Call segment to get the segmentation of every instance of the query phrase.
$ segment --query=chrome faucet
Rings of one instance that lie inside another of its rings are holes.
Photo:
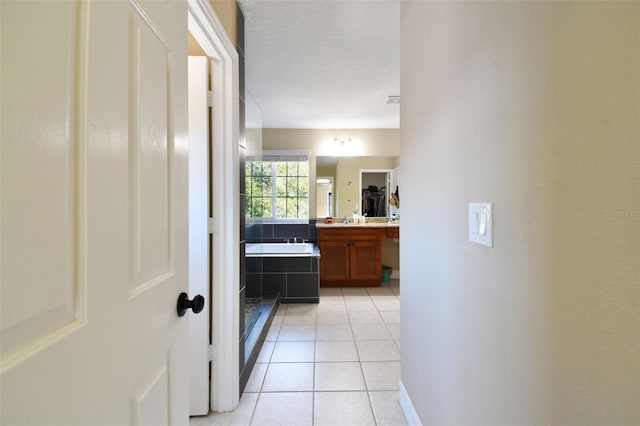
[[[349,216],[347,215],[345,215],[344,219],[344,223],[347,224],[349,223]]]

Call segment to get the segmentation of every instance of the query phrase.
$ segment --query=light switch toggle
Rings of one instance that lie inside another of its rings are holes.
[[[482,236],[486,235],[487,223],[487,214],[483,212],[477,212],[475,213],[478,224],[478,234]]]
[[[469,203],[469,210],[468,227],[469,237],[469,241],[490,247],[493,247],[492,241],[493,219],[492,217],[493,203]]]

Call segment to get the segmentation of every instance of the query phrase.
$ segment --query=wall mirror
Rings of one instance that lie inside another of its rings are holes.
[[[398,214],[398,210],[394,207],[389,205],[389,200],[398,185],[400,164],[398,156],[352,156],[348,157],[328,156],[317,156],[316,161],[316,217],[323,218],[328,216],[339,217],[350,216],[354,213],[361,214],[373,212],[374,206],[377,205],[376,215],[388,216],[392,214]],[[369,199],[364,199],[368,195],[362,193],[369,189]],[[376,189],[376,195],[371,197],[372,189]],[[377,193],[384,194],[384,200],[380,201],[380,195]],[[384,205],[384,209],[379,208],[381,201]]]

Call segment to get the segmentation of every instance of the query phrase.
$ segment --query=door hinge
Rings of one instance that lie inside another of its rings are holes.
[[[214,92],[212,91],[207,91],[207,103],[208,107],[215,108],[216,106],[216,97]]]
[[[208,348],[208,361],[210,361],[210,362],[214,360],[214,350],[213,345],[209,345]]]
[[[214,217],[209,217],[208,220],[208,230],[209,234],[214,234],[218,232],[217,227],[217,222]]]

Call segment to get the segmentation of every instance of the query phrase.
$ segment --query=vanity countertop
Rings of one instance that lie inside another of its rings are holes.
[[[336,222],[329,224],[321,222],[317,222],[316,225],[317,228],[395,228],[399,227],[399,222],[397,221],[389,223],[387,222],[378,222],[356,223],[344,223],[341,221],[336,221]]]

